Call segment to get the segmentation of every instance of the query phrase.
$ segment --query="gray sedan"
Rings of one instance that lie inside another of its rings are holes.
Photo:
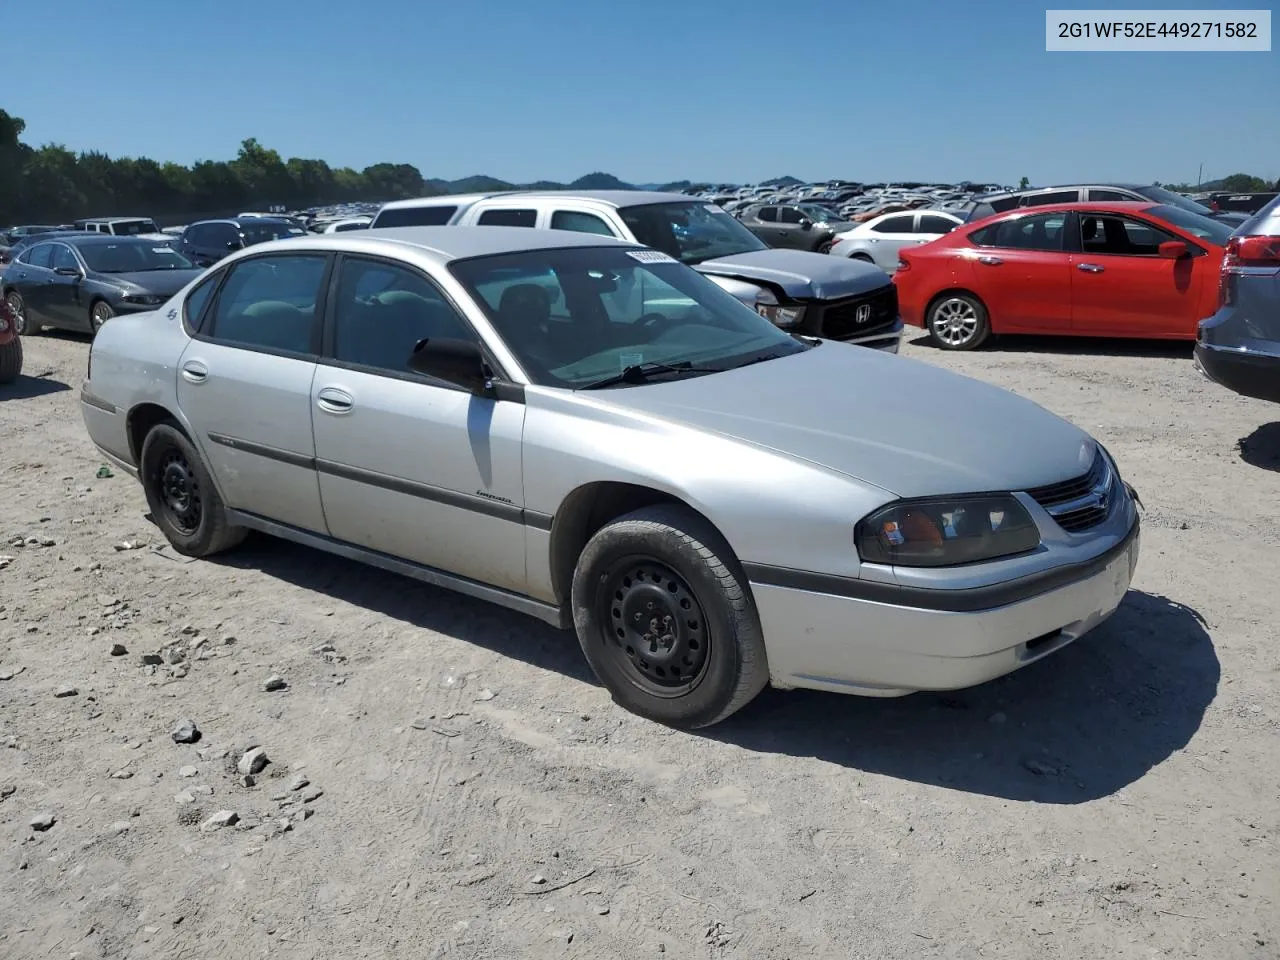
[[[250,529],[265,532],[511,607],[576,632],[587,660],[618,703],[653,720],[689,728],[716,723],[743,706],[767,684],[882,696],[974,685],[1046,657],[1108,618],[1127,591],[1139,551],[1136,500],[1109,454],[1085,432],[1012,393],[894,355],[786,333],[668,254],[602,236],[515,228],[452,226],[301,237],[259,245],[230,256],[152,314],[116,318],[95,339],[81,401],[87,432],[105,456],[140,479],[150,511],[176,551],[201,558],[235,546]],[[962,418],[938,418],[938,409],[965,410]]]

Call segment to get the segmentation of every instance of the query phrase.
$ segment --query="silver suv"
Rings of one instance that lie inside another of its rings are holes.
[[[717,204],[684,195],[644,191],[516,191],[448,196],[391,202],[380,209],[370,229],[407,226],[492,225],[564,230],[619,238],[655,248],[694,268],[784,330],[898,352],[902,332],[896,290],[886,272],[873,265],[805,251],[771,248]]]

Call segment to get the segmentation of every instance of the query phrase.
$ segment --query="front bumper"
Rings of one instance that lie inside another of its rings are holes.
[[[1194,361],[1197,371],[1209,379],[1243,396],[1280,403],[1280,355],[1258,352],[1243,348],[1233,348],[1198,341],[1194,349]]]
[[[891,327],[885,328],[865,336],[839,340],[838,342],[877,349],[895,354],[899,352],[904,328],[901,317]]]
[[[903,605],[753,581],[752,587],[764,634],[773,685],[785,688],[801,687],[873,696],[899,696],[922,690],[951,690],[976,685],[1019,669],[1058,650],[1099,625],[1113,613],[1129,588],[1141,546],[1137,520],[1128,535],[1100,556],[1079,565],[1079,577],[1064,582],[1060,575],[1041,593],[988,609],[970,609],[974,603],[942,603],[926,606],[917,592]],[[940,596],[950,591],[927,591]]]

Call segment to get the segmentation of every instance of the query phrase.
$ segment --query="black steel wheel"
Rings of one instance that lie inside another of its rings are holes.
[[[707,520],[683,506],[672,504],[643,508],[610,521],[591,537],[578,559],[572,583],[571,604],[578,640],[592,669],[619,705],[644,717],[676,727],[699,728],[721,721],[748,703],[768,682],[768,666],[759,620],[744,574],[727,543]]]
[[[648,558],[636,556],[620,558],[600,581],[596,599],[600,624],[608,624],[609,642],[605,649],[634,683],[653,696],[674,698],[694,688],[705,672],[712,640],[701,604],[679,574],[664,563]]]
[[[229,523],[224,507],[213,480],[194,446],[174,423],[163,423],[152,428],[144,440],[140,462],[140,475],[152,517],[175,549],[184,555],[202,557],[228,549],[243,540],[247,530]]]

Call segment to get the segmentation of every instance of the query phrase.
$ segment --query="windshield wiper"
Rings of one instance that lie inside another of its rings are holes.
[[[722,372],[722,368],[704,367],[693,366],[691,362],[686,361],[673,364],[654,362],[647,362],[626,367],[620,373],[584,385],[578,388],[583,390],[598,389],[623,383],[638,384],[647,382],[654,373],[676,373],[705,374]]]

